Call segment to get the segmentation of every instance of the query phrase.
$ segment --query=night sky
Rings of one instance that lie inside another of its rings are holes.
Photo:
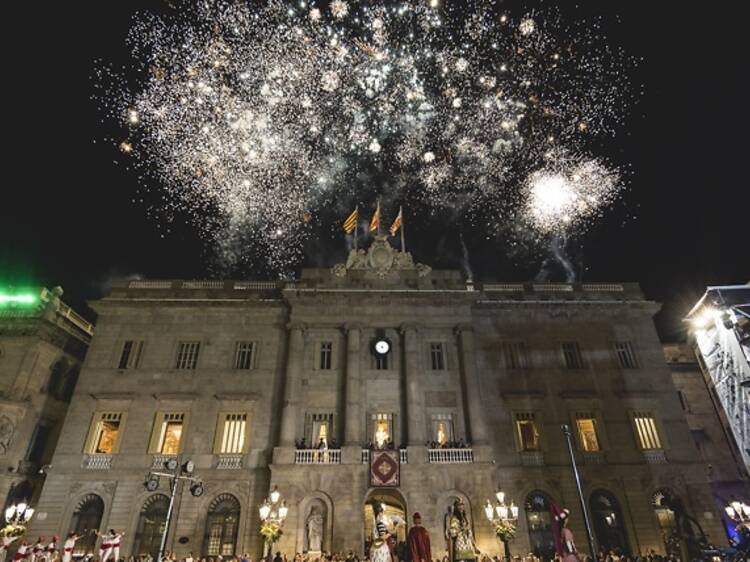
[[[682,2],[603,2],[595,0],[564,9],[570,17],[606,12],[609,21],[621,21],[606,32],[631,54],[645,59],[633,76],[633,83],[645,85],[645,94],[633,109],[626,131],[611,142],[606,155],[615,162],[632,165],[629,189],[621,204],[575,245],[574,258],[585,282],[639,281],[649,298],[666,304],[657,319],[662,338],[672,340],[681,338],[680,319],[708,285],[746,283],[750,278],[750,199],[746,171],[748,104],[744,86],[748,65],[743,19],[725,10],[695,9]],[[136,192],[136,176],[117,163],[117,147],[105,139],[117,130],[106,124],[93,96],[93,75],[98,59],[122,65],[130,57],[124,41],[134,11],[171,9],[166,2],[134,0],[127,2],[87,3],[17,3],[6,7],[4,46],[4,183],[0,203],[0,285],[63,285],[66,301],[85,312],[85,300],[100,297],[113,277],[132,275],[159,278],[202,278],[212,275],[206,263],[206,248],[190,227],[177,228],[171,237],[163,238],[143,206],[133,202]],[[514,281],[532,280],[540,264],[511,255],[501,246],[484,243],[482,232],[466,232],[475,278]],[[409,245],[417,260],[438,267],[459,267],[457,234],[412,222],[409,231]],[[326,239],[309,244],[308,264],[329,266],[343,258],[343,243]],[[518,14],[518,3],[508,2],[508,8]]]

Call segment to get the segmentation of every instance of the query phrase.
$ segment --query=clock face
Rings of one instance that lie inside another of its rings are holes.
[[[380,354],[386,354],[388,353],[390,349],[390,345],[388,341],[384,340],[380,340],[375,343],[375,351]]]

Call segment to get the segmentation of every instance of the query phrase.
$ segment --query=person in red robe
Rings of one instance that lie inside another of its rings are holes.
[[[407,540],[409,549],[411,556],[411,562],[432,562],[430,540],[428,532],[421,524],[421,516],[418,512],[413,514],[413,526],[409,531]]]

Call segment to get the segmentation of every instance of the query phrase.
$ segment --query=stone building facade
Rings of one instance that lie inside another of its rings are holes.
[[[635,284],[471,284],[454,271],[432,271],[378,239],[367,252],[360,250],[334,269],[306,269],[296,282],[196,281],[132,281],[116,286],[109,295],[93,304],[98,314],[97,332],[86,360],[31,532],[51,533],[88,528],[127,529],[123,554],[153,551],[165,508],[165,485],[153,493],[144,489],[145,474],[171,454],[193,460],[206,492],[196,499],[186,487],[177,491],[176,521],[167,543],[178,554],[261,553],[258,506],[275,486],[290,507],[278,549],[289,554],[311,549],[310,520],[322,521],[321,550],[363,552],[368,537],[370,501],[381,501],[389,513],[405,516],[419,510],[432,537],[436,556],[444,549],[443,522],[448,507],[458,497],[467,504],[479,548],[490,554],[503,550],[484,514],[485,503],[500,487],[521,509],[513,551],[550,553],[549,505],[552,501],[571,509],[573,529],[584,549],[582,520],[561,424],[570,424],[599,544],[635,552],[652,548],[664,552],[662,515],[654,510],[654,498],[666,491],[682,499],[690,512],[716,541],[724,534],[706,480],[706,465],[698,456],[652,321],[658,305],[645,300]],[[399,462],[398,487],[373,487],[369,460],[373,441],[392,447]],[[391,348],[380,356],[374,351],[376,341],[386,341]],[[325,451],[305,448],[304,443],[327,443]]]
[[[93,326],[60,300],[62,289],[28,288],[0,288],[0,495],[7,505],[25,500],[34,502],[39,496],[47,467],[50,463],[80,368],[93,332]]]

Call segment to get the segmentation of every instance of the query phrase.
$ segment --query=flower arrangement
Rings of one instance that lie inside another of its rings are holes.
[[[508,542],[512,540],[515,536],[516,532],[516,527],[513,523],[506,521],[500,521],[495,524],[495,533],[499,540],[503,542]]]
[[[268,523],[263,523],[260,530],[260,535],[267,541],[271,543],[275,542],[279,539],[282,534],[282,530],[280,526],[276,524]]]

